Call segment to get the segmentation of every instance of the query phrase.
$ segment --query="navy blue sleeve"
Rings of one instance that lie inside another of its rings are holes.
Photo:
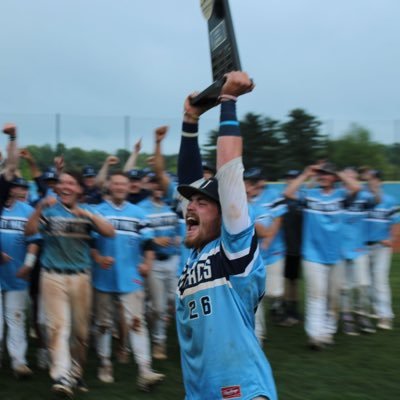
[[[201,157],[197,134],[198,124],[190,124],[184,122],[182,127],[183,135],[182,133],[178,159],[178,180],[179,184],[190,184],[202,178],[203,174]],[[185,137],[184,133],[190,134]]]

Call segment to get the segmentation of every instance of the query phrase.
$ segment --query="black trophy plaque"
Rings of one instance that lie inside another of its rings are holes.
[[[220,92],[225,80],[224,75],[229,72],[235,70],[241,70],[241,66],[233,26],[228,0],[200,0],[204,16],[208,21],[209,40],[211,60],[212,72],[214,83],[207,88],[191,100],[192,105],[207,105],[205,104],[216,105]]]

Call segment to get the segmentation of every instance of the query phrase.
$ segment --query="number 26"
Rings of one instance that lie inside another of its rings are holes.
[[[200,308],[204,316],[210,315],[212,312],[211,302],[209,297],[207,296],[203,296],[205,297],[201,297],[199,302],[200,304]],[[190,308],[189,317],[191,319],[195,319],[199,318],[199,313],[196,312],[197,306],[197,304],[195,300],[193,300],[188,303],[189,310]]]

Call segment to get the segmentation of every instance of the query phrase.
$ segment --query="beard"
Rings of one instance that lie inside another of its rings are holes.
[[[198,249],[198,250],[202,249],[205,245],[219,237],[221,233],[221,228],[220,224],[217,226],[212,228],[214,229],[208,229],[206,233],[202,228],[194,238],[186,236],[184,243],[185,246],[190,249]]]

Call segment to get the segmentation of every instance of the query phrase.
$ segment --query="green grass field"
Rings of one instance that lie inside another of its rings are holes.
[[[400,368],[400,319],[396,318],[394,331],[379,331],[375,334],[355,337],[338,334],[335,346],[322,352],[312,352],[306,346],[306,339],[302,326],[291,328],[275,327],[269,324],[269,339],[265,345],[265,350],[273,369],[280,400],[391,400],[399,398],[400,388],[399,372]],[[170,357],[168,361],[155,363],[154,368],[167,375],[166,381],[155,388],[153,392],[148,394],[138,392],[135,387],[136,369],[133,360],[130,365],[115,365],[115,373],[116,383],[108,385],[100,383],[96,378],[96,358],[91,350],[85,379],[91,389],[89,393],[76,395],[77,399],[87,400],[98,399],[106,400],[127,399],[147,399],[162,400],[183,399],[184,394],[179,361],[179,349],[175,336],[174,328],[172,326],[168,352]],[[49,389],[51,382],[46,372],[36,371],[30,381],[16,381],[8,367],[3,367],[0,371],[0,400],[40,400],[52,398]],[[400,316],[400,254],[394,257],[391,271],[394,312]],[[31,365],[35,365],[33,342],[29,353]]]

